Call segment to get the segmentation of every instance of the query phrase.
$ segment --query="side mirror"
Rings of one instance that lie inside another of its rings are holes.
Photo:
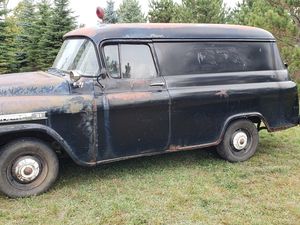
[[[77,82],[81,77],[81,76],[77,71],[73,70],[71,71],[70,72],[70,78],[73,82]]]
[[[108,75],[107,70],[104,68],[102,68],[100,72],[99,78],[101,79],[105,79]]]

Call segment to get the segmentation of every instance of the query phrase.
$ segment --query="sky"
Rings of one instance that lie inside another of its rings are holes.
[[[106,6],[106,0],[70,0],[70,8],[74,11],[74,15],[77,16],[78,24],[84,24],[88,26],[93,26],[97,25],[97,19],[95,11],[98,6],[105,8]],[[148,5],[149,0],[139,0],[141,6],[144,13],[148,13]],[[229,7],[233,7],[241,0],[224,0],[225,4]],[[12,8],[16,6],[20,0],[9,0],[9,5],[7,7]],[[117,8],[121,4],[122,0],[115,0],[115,8]],[[175,2],[180,2],[180,0],[175,0]]]

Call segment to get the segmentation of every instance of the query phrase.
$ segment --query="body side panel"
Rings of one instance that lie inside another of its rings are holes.
[[[217,143],[220,139],[225,128],[230,118],[238,118],[240,117],[245,118],[249,116],[254,115],[262,118],[266,125],[269,131],[274,131],[297,125],[298,117],[298,100],[294,82],[282,80],[287,71],[260,71],[258,72],[226,73],[222,74],[209,74],[174,76],[166,76],[165,78],[171,98],[171,106],[172,136],[171,145],[180,147],[210,143]]]

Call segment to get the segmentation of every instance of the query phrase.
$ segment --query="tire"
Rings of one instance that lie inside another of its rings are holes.
[[[0,191],[12,198],[26,197],[31,196],[38,195],[48,190],[53,184],[57,178],[59,169],[59,162],[56,154],[49,146],[37,139],[23,138],[25,139],[19,139],[12,142],[5,146],[0,152]]]
[[[258,131],[255,125],[251,121],[247,120],[239,120],[232,123],[227,129],[223,139],[221,143],[217,147],[217,151],[220,156],[224,159],[230,162],[240,162],[245,161],[252,157],[256,151],[258,146],[259,138]]]

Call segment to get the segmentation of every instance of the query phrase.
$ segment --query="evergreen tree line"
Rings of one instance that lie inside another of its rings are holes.
[[[260,27],[269,31],[275,35],[284,61],[289,64],[289,69],[293,76],[300,78],[300,0],[244,0],[233,9],[227,8],[222,0],[182,0],[179,4],[172,0],[149,0],[149,11],[146,16],[142,11],[138,0],[124,0],[116,10],[114,0],[108,0],[105,10],[105,14],[104,23],[137,23],[141,22],[164,23],[222,23],[246,25]],[[52,63],[62,42],[62,35],[76,26],[74,18],[68,6],[70,0],[53,0],[53,3],[46,0],[24,0],[9,14],[5,6],[8,0],[0,0],[0,73],[9,72],[27,71],[48,68]]]
[[[76,27],[76,18],[72,16],[72,12],[69,8],[69,0],[55,0],[51,1],[47,0],[22,0],[11,12],[7,8],[8,0],[0,0],[0,73],[23,72],[28,71],[45,70],[51,66],[61,46],[63,35]]]

